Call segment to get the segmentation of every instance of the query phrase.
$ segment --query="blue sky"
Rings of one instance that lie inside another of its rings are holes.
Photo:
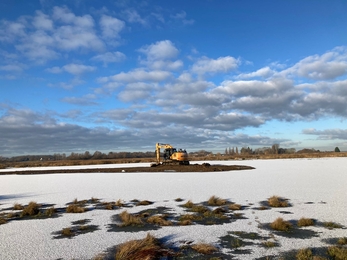
[[[95,1],[17,0],[19,1],[0,1],[0,155],[68,153],[90,151],[152,151],[156,142],[169,143],[189,151],[204,150],[222,152],[228,147],[248,147],[257,148],[278,144],[284,148],[312,148],[330,151],[337,146],[342,150],[347,150],[347,10],[347,1],[271,1],[210,1]]]

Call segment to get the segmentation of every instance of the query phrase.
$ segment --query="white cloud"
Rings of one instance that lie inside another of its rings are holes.
[[[141,18],[141,17],[138,13],[138,12],[134,10],[128,9],[129,10],[125,10],[124,13],[126,15],[127,19],[130,23],[139,23],[145,26],[146,24],[147,26],[147,23],[145,19]]]
[[[186,13],[185,11],[181,11],[181,12],[174,14],[176,15],[171,15],[171,17],[182,22],[182,23],[186,25],[190,25],[194,24],[195,21],[192,19],[186,19],[187,14]]]
[[[113,76],[109,77],[110,80],[116,81],[127,82],[132,83],[130,82],[148,81],[157,82],[164,81],[171,77],[172,76],[170,72],[164,71],[147,71],[143,69],[137,69],[131,71],[127,73],[122,72]]]
[[[90,59],[92,60],[102,62],[103,62],[104,66],[107,66],[107,64],[112,63],[120,62],[126,59],[125,53],[124,55],[123,53],[116,51],[118,52],[108,52],[101,54],[95,56]]]
[[[274,75],[275,71],[274,71],[268,67],[264,67],[254,72],[248,73],[242,73],[237,76],[236,77],[236,78],[241,79],[255,78],[256,77],[268,78]]]
[[[96,67],[84,65],[71,63],[72,64],[68,64],[62,67],[63,70],[69,73],[74,75],[78,75],[83,74],[88,72],[92,72],[96,70]]]
[[[205,57],[203,57],[193,64],[192,69],[191,69],[194,73],[202,75],[208,73],[226,73],[237,68],[239,63],[240,62],[236,59],[230,56],[226,56],[224,57],[220,57],[217,59],[212,59]]]
[[[119,33],[124,29],[125,25],[125,23],[117,18],[105,15],[102,15],[101,19],[100,20],[100,26],[102,30],[102,35],[106,38],[114,39],[119,37]]]
[[[62,103],[63,102],[76,105],[85,106],[98,105],[98,103],[94,101],[96,99],[96,95],[90,94],[89,94],[82,97],[66,97],[62,99]]]
[[[48,73],[58,74],[63,72],[63,71],[60,67],[54,66],[56,67],[48,68],[44,71],[50,72]]]
[[[36,29],[46,30],[50,30],[49,31],[53,29],[53,22],[49,17],[49,16],[45,14],[40,11],[36,11],[36,15],[33,20],[33,24]]]
[[[153,44],[146,46],[142,47],[139,51],[147,56],[147,59],[152,61],[155,60],[162,60],[175,58],[178,54],[179,52],[178,50],[170,40],[162,40],[164,41],[159,41]]]

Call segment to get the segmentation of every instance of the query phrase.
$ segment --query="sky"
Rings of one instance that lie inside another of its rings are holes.
[[[85,152],[154,151],[156,142],[165,143],[191,151],[203,150],[222,152],[228,147],[250,147],[254,149],[278,144],[283,148],[312,148],[331,152],[337,146],[342,152],[347,150],[347,1],[299,0],[284,1],[270,0],[231,1],[227,0],[172,1],[50,0],[0,1],[0,156]]]

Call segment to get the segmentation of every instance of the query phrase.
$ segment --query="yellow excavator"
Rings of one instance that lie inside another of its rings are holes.
[[[166,144],[156,143],[156,148],[155,152],[156,156],[156,163],[151,163],[151,167],[157,166],[161,164],[166,165],[189,165],[188,154],[185,150],[180,149],[178,150],[169,144]],[[160,149],[164,149],[162,162],[161,163],[160,153]]]

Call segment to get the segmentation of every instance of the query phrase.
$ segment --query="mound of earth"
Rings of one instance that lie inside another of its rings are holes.
[[[0,174],[38,174],[61,173],[82,173],[105,172],[207,172],[222,171],[245,170],[255,169],[251,166],[235,165],[211,165],[207,163],[203,164],[178,165],[158,165],[154,167],[131,167],[117,168],[97,169],[99,168],[93,169],[71,169],[49,170],[22,171],[20,170],[13,172],[1,172]]]

